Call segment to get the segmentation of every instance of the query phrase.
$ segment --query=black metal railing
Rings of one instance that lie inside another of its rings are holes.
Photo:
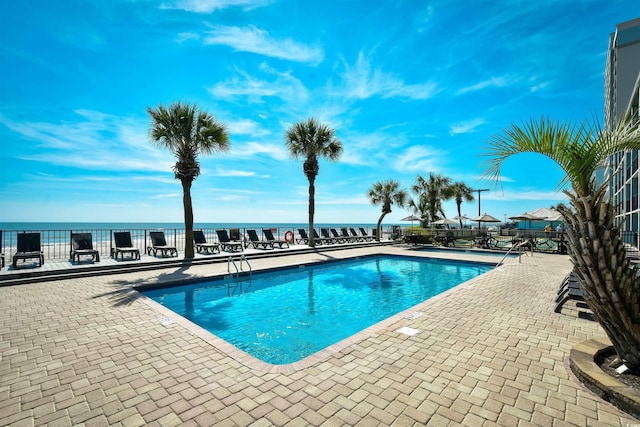
[[[71,233],[91,233],[93,248],[99,251],[102,256],[110,256],[114,247],[113,233],[123,231],[130,232],[133,246],[144,253],[151,244],[149,233],[153,231],[163,231],[168,245],[176,247],[179,252],[183,252],[185,248],[185,228],[167,228],[129,229],[113,228],[109,229],[80,228],[71,230],[53,230],[49,229],[23,230],[0,230],[0,253],[4,254],[8,264],[16,252],[17,244],[17,235],[21,233],[39,233],[42,251],[46,260],[70,260],[71,242]],[[284,239],[287,232],[291,231],[297,239],[299,225],[281,226],[269,227],[276,239]],[[203,231],[207,242],[214,243],[218,242],[216,230],[221,228],[205,228],[195,227],[194,229]],[[229,227],[225,228],[231,237],[231,230],[238,230],[241,239],[248,239],[247,230],[252,227]],[[262,228],[254,228],[259,236],[263,237]],[[371,234],[371,230],[376,227],[365,227],[366,231]],[[388,236],[391,231],[385,231]]]

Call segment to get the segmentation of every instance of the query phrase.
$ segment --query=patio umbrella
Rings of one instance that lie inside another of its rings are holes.
[[[478,226],[480,227],[480,223],[483,222],[491,223],[494,222],[500,222],[502,221],[498,219],[486,213],[476,218],[471,218],[471,221],[477,221],[479,224]]]
[[[515,216],[509,217],[509,219],[518,221],[521,220],[543,220],[546,218],[542,217],[535,216],[529,213],[525,213]]]
[[[526,212],[517,216],[509,217],[510,220],[519,221],[540,221],[546,219],[543,217],[537,216],[533,214]],[[531,225],[529,222],[529,227],[531,227]]]
[[[457,221],[450,219],[445,218],[440,220],[434,221],[430,224],[435,225],[449,225],[458,224]]]
[[[409,215],[411,216],[406,217],[400,220],[403,221],[411,221],[411,225],[413,228],[413,223],[414,221],[418,221],[422,220],[414,215]]]
[[[454,220],[460,221],[460,225],[462,226],[461,222],[464,220],[466,224],[466,220],[470,219],[465,215],[459,215],[452,218]]]

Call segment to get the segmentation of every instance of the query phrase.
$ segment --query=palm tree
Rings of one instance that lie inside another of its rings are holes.
[[[471,202],[474,201],[473,189],[467,186],[464,182],[459,181],[454,183],[449,187],[448,192],[454,198],[455,198],[460,225],[462,229],[462,220],[461,205],[463,201]]]
[[[228,136],[225,126],[208,113],[200,110],[196,104],[191,105],[186,103],[174,102],[167,108],[160,104],[157,109],[147,108],[147,112],[151,118],[150,140],[156,145],[168,149],[176,156],[177,162],[173,167],[175,178],[180,180],[183,188],[183,197],[185,232],[185,258],[194,258],[193,230],[193,212],[191,194],[192,183],[200,173],[199,154],[208,154],[218,151],[223,152],[229,149]]]
[[[377,223],[376,241],[380,241],[381,231],[381,226],[383,219],[387,214],[392,212],[391,207],[394,203],[400,207],[405,207],[408,194],[404,189],[400,189],[400,182],[393,180],[386,180],[388,181],[377,182],[373,184],[372,188],[368,191],[367,195],[372,204],[377,205],[382,205],[382,212]]]
[[[432,222],[445,217],[445,214],[442,205],[442,201],[449,198],[448,189],[451,184],[450,178],[445,177],[441,174],[436,174],[430,171],[428,180],[425,180],[422,176],[418,175],[415,183],[412,187],[412,191],[420,197],[424,196],[426,199],[427,214],[428,222]]]
[[[407,202],[410,209],[411,207],[412,212],[420,217],[420,227],[426,228],[430,222],[429,216],[428,203],[428,199],[425,193],[420,193],[416,199],[411,199]]]
[[[342,144],[335,136],[335,131],[329,127],[320,123],[315,118],[310,118],[297,123],[287,130],[285,137],[285,143],[292,157],[296,159],[304,158],[303,171],[309,182],[309,208],[308,213],[309,229],[308,233],[309,237],[309,246],[314,248],[315,244],[313,236],[315,205],[315,180],[319,172],[319,165],[318,158],[323,157],[331,161],[337,161],[343,152]]]
[[[570,207],[558,205],[566,226],[569,243],[569,253],[574,265],[574,272],[580,281],[586,302],[611,341],[619,358],[633,372],[640,371],[640,281],[637,277],[638,268],[632,266],[627,256],[621,235],[615,223],[614,205],[607,198],[608,182],[597,184],[594,173],[611,155],[629,149],[640,149],[640,119],[624,119],[612,130],[603,130],[596,121],[591,125],[586,121],[579,124],[563,123],[543,118],[518,125],[514,124],[490,140],[488,150],[485,154],[489,159],[485,176],[494,179],[497,185],[500,179],[500,167],[505,160],[515,154],[527,152],[542,154],[555,161],[566,174],[559,185],[570,184],[572,191],[563,190],[570,202]]]

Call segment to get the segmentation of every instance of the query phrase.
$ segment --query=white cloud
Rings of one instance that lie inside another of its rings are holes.
[[[287,102],[305,102],[309,97],[308,91],[301,81],[294,77],[288,72],[280,72],[262,64],[259,69],[268,76],[275,76],[267,80],[254,77],[243,71],[237,69],[238,75],[237,75],[208,89],[213,96],[219,99],[225,99],[229,100],[239,96],[247,96],[252,103],[259,103],[263,102],[262,98],[269,97],[279,98]]]
[[[492,77],[492,78],[475,84],[470,86],[464,87],[460,89],[455,93],[458,95],[464,94],[466,93],[478,91],[490,87],[503,87],[507,85],[507,79],[503,77]]]
[[[190,32],[183,32],[178,34],[176,42],[177,41],[178,43],[182,43],[188,40],[196,40],[200,39],[200,35],[196,33]]]
[[[267,135],[271,133],[255,121],[248,119],[244,119],[242,120],[230,121],[226,123],[228,130],[230,134],[237,134],[250,135],[254,137],[258,137]]]
[[[175,198],[182,197],[182,194],[180,193],[170,193],[166,194],[159,194],[152,197],[152,199],[158,199],[171,198]]]
[[[288,153],[284,147],[284,144],[280,145],[268,144],[263,144],[255,142],[250,142],[243,145],[233,146],[230,155],[236,158],[249,158],[253,157],[257,154],[265,154],[276,160],[281,161],[289,159]]]
[[[476,132],[478,127],[486,123],[486,119],[478,118],[472,120],[455,123],[450,126],[450,132],[451,136],[459,134],[471,133]]]
[[[246,10],[252,9],[270,4],[271,0],[178,0],[173,2],[167,2],[160,5],[160,9],[179,9],[191,12],[208,14],[212,12],[230,7],[237,6],[241,7]]]
[[[255,172],[249,171],[239,170],[235,170],[217,169],[215,173],[214,174],[215,176],[224,177],[251,177],[256,175]]]
[[[539,191],[533,190],[519,189],[515,191],[493,191],[482,194],[482,200],[509,201],[538,201],[561,200],[567,199],[566,195],[560,191]]]
[[[270,37],[268,32],[251,25],[252,26],[242,28],[233,26],[216,26],[208,33],[204,39],[205,44],[224,45],[231,47],[238,51],[249,52],[270,57],[316,65],[322,62],[324,55],[322,49],[315,47],[310,47],[290,39],[277,39]]]
[[[346,69],[342,76],[344,81],[344,91],[349,98],[366,99],[375,96],[386,98],[396,97],[412,99],[428,99],[432,97],[440,91],[436,83],[430,82],[415,84],[407,84],[397,77],[378,68],[372,67],[367,58],[360,51],[356,64],[353,66],[346,65]]]
[[[170,153],[154,147],[149,141],[146,128],[139,122],[131,119],[89,110],[76,110],[75,113],[81,118],[60,123],[10,121],[0,115],[0,123],[23,137],[36,143],[32,154],[26,150],[18,158],[63,166],[69,166],[84,169],[117,171],[166,171],[171,169],[173,162]]]
[[[219,200],[227,202],[242,201],[250,200],[250,198],[246,196],[236,195],[225,195],[219,197]]]
[[[545,88],[549,85],[549,82],[542,82],[535,85],[531,86],[530,91],[532,92],[536,92]]]
[[[432,170],[438,170],[442,168],[444,154],[441,150],[436,150],[423,146],[411,146],[403,152],[398,154],[394,161],[393,159],[392,165],[397,171],[404,172],[422,172]]]

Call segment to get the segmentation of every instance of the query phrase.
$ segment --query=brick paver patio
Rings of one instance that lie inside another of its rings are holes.
[[[129,289],[130,285],[226,273],[225,263],[0,287],[0,425],[102,426],[181,425],[280,425],[303,426],[381,425],[558,426],[622,426],[640,423],[586,390],[568,370],[567,357],[573,344],[603,334],[596,323],[579,317],[575,304],[568,303],[562,314],[553,313],[553,303],[559,283],[572,266],[565,255],[536,254],[521,261],[512,260],[489,273],[409,310],[425,313],[412,321],[400,315],[352,338],[320,356],[293,367],[274,368],[245,361],[212,338],[178,319],[173,323],[162,321],[167,316]],[[251,261],[254,269],[377,252],[406,253],[406,248],[386,246],[292,255]],[[397,332],[404,325],[421,331],[412,337]]]

